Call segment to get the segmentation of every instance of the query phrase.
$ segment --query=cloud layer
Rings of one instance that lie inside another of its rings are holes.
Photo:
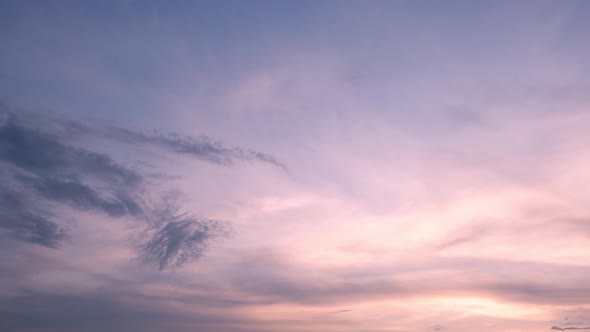
[[[4,0],[0,2],[0,98],[7,101],[0,112],[0,330],[10,332],[138,331],[205,332],[422,332],[433,331],[524,332],[585,330],[590,324],[590,172],[589,56],[590,3],[583,1],[482,2],[449,0],[442,3],[415,1],[330,2],[306,1],[131,1],[61,2]]]

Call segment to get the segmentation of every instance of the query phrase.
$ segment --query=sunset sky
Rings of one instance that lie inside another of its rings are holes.
[[[256,1],[69,1],[0,0],[0,331],[9,332],[521,332],[590,330],[590,1],[392,1]]]

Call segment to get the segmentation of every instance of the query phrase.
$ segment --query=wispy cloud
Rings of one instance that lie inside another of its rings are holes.
[[[130,143],[147,144],[152,144],[171,151],[177,153],[195,157],[217,164],[227,166],[231,166],[237,161],[256,161],[268,163],[286,170],[285,164],[277,159],[277,158],[267,154],[249,149],[237,147],[228,147],[206,136],[194,137],[177,133],[166,133],[155,131],[151,134],[147,134],[116,127],[109,127],[106,134],[113,138],[123,140]]]
[[[147,135],[119,128],[106,130],[79,122],[14,112],[4,107],[0,115],[0,161],[3,165],[1,174],[4,185],[0,189],[0,227],[17,239],[56,249],[68,236],[56,206],[68,207],[78,211],[102,214],[112,218],[129,217],[144,221],[144,226],[141,250],[146,261],[156,262],[159,269],[178,268],[202,256],[214,240],[229,233],[230,223],[195,217],[188,212],[181,212],[179,206],[172,206],[169,200],[162,200],[154,206],[145,199],[157,186],[137,167],[133,168],[115,160],[107,154],[71,144],[72,138],[91,134],[103,136],[115,145],[122,140],[135,145],[152,145],[177,153],[195,157],[218,165],[231,166],[237,160],[250,160],[268,163],[284,168],[283,164],[271,156],[251,150],[239,148],[228,148],[205,137],[197,139],[187,136],[155,134]]]
[[[555,330],[563,331],[572,330],[590,330],[590,327],[564,327],[554,326],[550,329]]]
[[[209,247],[213,241],[220,237],[228,236],[231,231],[231,226],[228,222],[208,219],[199,218],[182,212],[168,200],[164,200],[162,206],[158,206],[151,214],[151,225],[142,233],[140,242],[145,260],[156,264],[161,271],[170,268],[178,268],[201,257]]]

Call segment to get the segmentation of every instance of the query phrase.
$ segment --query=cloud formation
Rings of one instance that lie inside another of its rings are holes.
[[[554,326],[550,329],[555,330],[563,331],[572,330],[590,330],[590,327],[564,327]]]
[[[161,2],[149,1],[53,2],[0,0],[0,97],[39,113],[35,114],[8,107],[0,119],[0,332],[140,331],[203,332],[425,332],[434,330],[491,332],[581,329],[589,326],[590,145],[589,51],[590,5],[582,1],[529,3],[450,1],[441,6],[428,2],[336,2],[238,1]],[[289,168],[276,156],[286,154]],[[106,121],[81,121],[90,116]]]
[[[67,236],[66,232],[56,222],[52,220],[52,216],[46,211],[36,209],[31,206],[25,207],[25,204],[31,204],[31,202],[24,202],[24,198],[19,193],[6,190],[2,190],[0,194],[0,228],[11,233],[17,239],[28,242],[51,248],[56,248]]]
[[[152,224],[142,234],[140,244],[144,253],[144,260],[157,264],[159,271],[171,268],[179,268],[201,257],[215,239],[230,235],[231,229],[229,222],[199,218],[182,212],[172,203],[168,200],[164,200],[162,204],[151,214]]]
[[[197,139],[187,136],[157,134],[150,136],[123,129],[112,129],[106,130],[70,120],[52,119],[36,115],[15,112],[3,107],[0,113],[0,155],[2,186],[0,190],[0,228],[16,239],[51,248],[58,248],[68,235],[58,210],[65,207],[81,212],[98,213],[111,218],[133,218],[144,222],[141,243],[142,256],[147,261],[156,262],[159,269],[178,268],[202,256],[213,240],[229,233],[229,223],[191,216],[189,212],[182,212],[168,200],[155,204],[166,208],[150,206],[145,199],[157,186],[144,175],[141,169],[129,167],[106,154],[68,143],[85,135],[104,135],[113,145],[122,140],[135,145],[154,145],[162,149],[197,158],[220,165],[229,166],[236,160],[252,160],[266,162],[283,167],[274,157],[246,149],[228,148],[205,137]]]
[[[217,164],[227,166],[233,165],[237,161],[257,161],[271,164],[282,169],[286,169],[286,165],[273,156],[260,152],[239,147],[227,147],[220,143],[206,136],[194,137],[177,133],[164,133],[157,131],[147,134],[116,127],[110,127],[107,132],[111,137],[132,143],[155,145],[173,152],[195,157]]]
[[[3,165],[1,174],[4,185],[0,190],[1,197],[0,206],[2,217],[1,227],[11,231],[19,238],[45,246],[56,248],[65,237],[65,231],[61,229],[49,206],[55,204],[64,205],[80,210],[101,212],[114,217],[129,215],[137,216],[142,213],[138,196],[142,181],[141,175],[115,162],[105,155],[64,144],[59,136],[35,127],[33,123],[19,117],[14,113],[4,111],[0,125],[0,161]]]

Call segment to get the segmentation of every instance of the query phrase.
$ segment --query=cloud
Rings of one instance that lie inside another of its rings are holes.
[[[68,237],[66,232],[55,219],[55,216],[46,209],[36,200],[30,199],[22,185],[13,181],[5,176],[0,176],[0,180],[3,184],[0,190],[0,231],[6,235],[6,233],[15,238],[20,240],[50,248],[55,248],[59,247],[60,243]]]
[[[156,219],[151,227],[144,232],[140,242],[144,253],[144,259],[151,263],[156,263],[160,271],[171,268],[179,268],[201,257],[211,244],[214,239],[231,234],[229,222],[215,220],[198,218],[189,214],[180,212],[178,208],[168,201],[165,201],[164,206],[152,214]]]
[[[234,164],[237,160],[248,161],[257,161],[267,163],[278,167],[284,170],[286,169],[286,165],[273,156],[253,150],[237,147],[227,147],[220,143],[206,136],[194,137],[177,133],[164,133],[155,131],[151,134],[147,134],[116,127],[110,127],[108,130],[108,136],[131,143],[142,144],[150,144],[180,154],[196,157],[219,165],[230,166]]]
[[[93,126],[67,119],[53,118],[32,114],[15,112],[4,106],[0,111],[0,179],[4,185],[0,188],[0,228],[5,236],[50,248],[58,248],[68,235],[59,211],[64,207],[87,213],[98,213],[111,218],[131,218],[143,221],[143,231],[138,231],[143,237],[140,241],[141,255],[146,261],[155,262],[160,270],[180,267],[201,257],[211,245],[212,241],[229,233],[230,223],[192,216],[167,200],[151,204],[145,197],[157,195],[159,184],[144,174],[141,168],[133,168],[117,161],[104,152],[96,152],[89,146],[81,147],[72,143],[83,137],[87,140],[98,139],[107,139],[111,147],[118,148],[124,143],[136,146],[150,145],[179,154],[197,157],[202,160],[225,166],[231,166],[238,160],[260,161],[284,168],[274,157],[247,149],[226,147],[206,137],[196,138],[174,134],[159,134],[147,135],[120,128]]]
[[[334,312],[335,314],[344,313],[350,312],[353,310],[347,309],[342,309],[344,310],[339,310]]]
[[[0,227],[12,231],[15,237],[24,241],[41,245],[46,247],[53,248],[58,247],[61,241],[68,237],[63,228],[59,227],[57,223],[40,215],[28,214],[6,215],[1,215],[2,221]]]
[[[570,330],[590,330],[590,327],[564,327],[554,326],[550,329],[555,330],[563,331]]]
[[[189,313],[169,308],[165,304],[174,300],[157,296],[147,296],[137,292],[131,292],[123,290],[111,291],[107,290],[81,293],[77,294],[65,293],[58,294],[46,291],[24,290],[20,295],[0,298],[0,330],[9,332],[24,331],[62,331],[81,330],[91,332],[106,331],[128,331],[133,330],[151,332],[167,330],[174,331],[239,331],[231,328],[232,323],[241,322],[238,317],[233,317],[227,314],[223,315],[216,313],[201,314],[193,312]],[[207,304],[196,301],[193,305],[199,308],[205,308]]]
[[[567,305],[589,305],[589,288],[575,285],[575,280],[583,280],[589,274],[589,268],[584,266],[504,260],[455,258],[440,257],[393,264],[363,264],[345,267],[302,266],[291,261],[290,256],[279,254],[275,257],[271,250],[249,255],[241,251],[239,261],[230,265],[232,270],[228,271],[237,293],[243,294],[277,303],[284,303],[308,305],[340,305],[358,302],[393,300],[402,301],[420,298],[437,297],[460,297],[488,299],[492,302],[516,304],[526,308],[538,306]],[[544,281],[536,280],[535,275],[544,275]],[[510,275],[512,279],[506,281],[506,275]]]
[[[457,246],[473,242],[479,240],[483,237],[491,232],[490,229],[485,227],[485,225],[477,225],[476,227],[472,227],[455,235],[444,241],[436,246],[436,250],[443,250]]]
[[[140,174],[115,162],[108,156],[68,145],[62,142],[62,137],[38,127],[26,117],[22,118],[13,113],[5,112],[0,123],[0,162],[3,166],[1,176],[4,185],[0,189],[0,213],[2,217],[0,227],[9,230],[18,238],[48,247],[56,248],[66,236],[50,212],[52,204],[66,205],[78,210],[102,212],[110,216],[119,217],[127,215],[140,216],[142,212],[139,196],[143,179]]]

